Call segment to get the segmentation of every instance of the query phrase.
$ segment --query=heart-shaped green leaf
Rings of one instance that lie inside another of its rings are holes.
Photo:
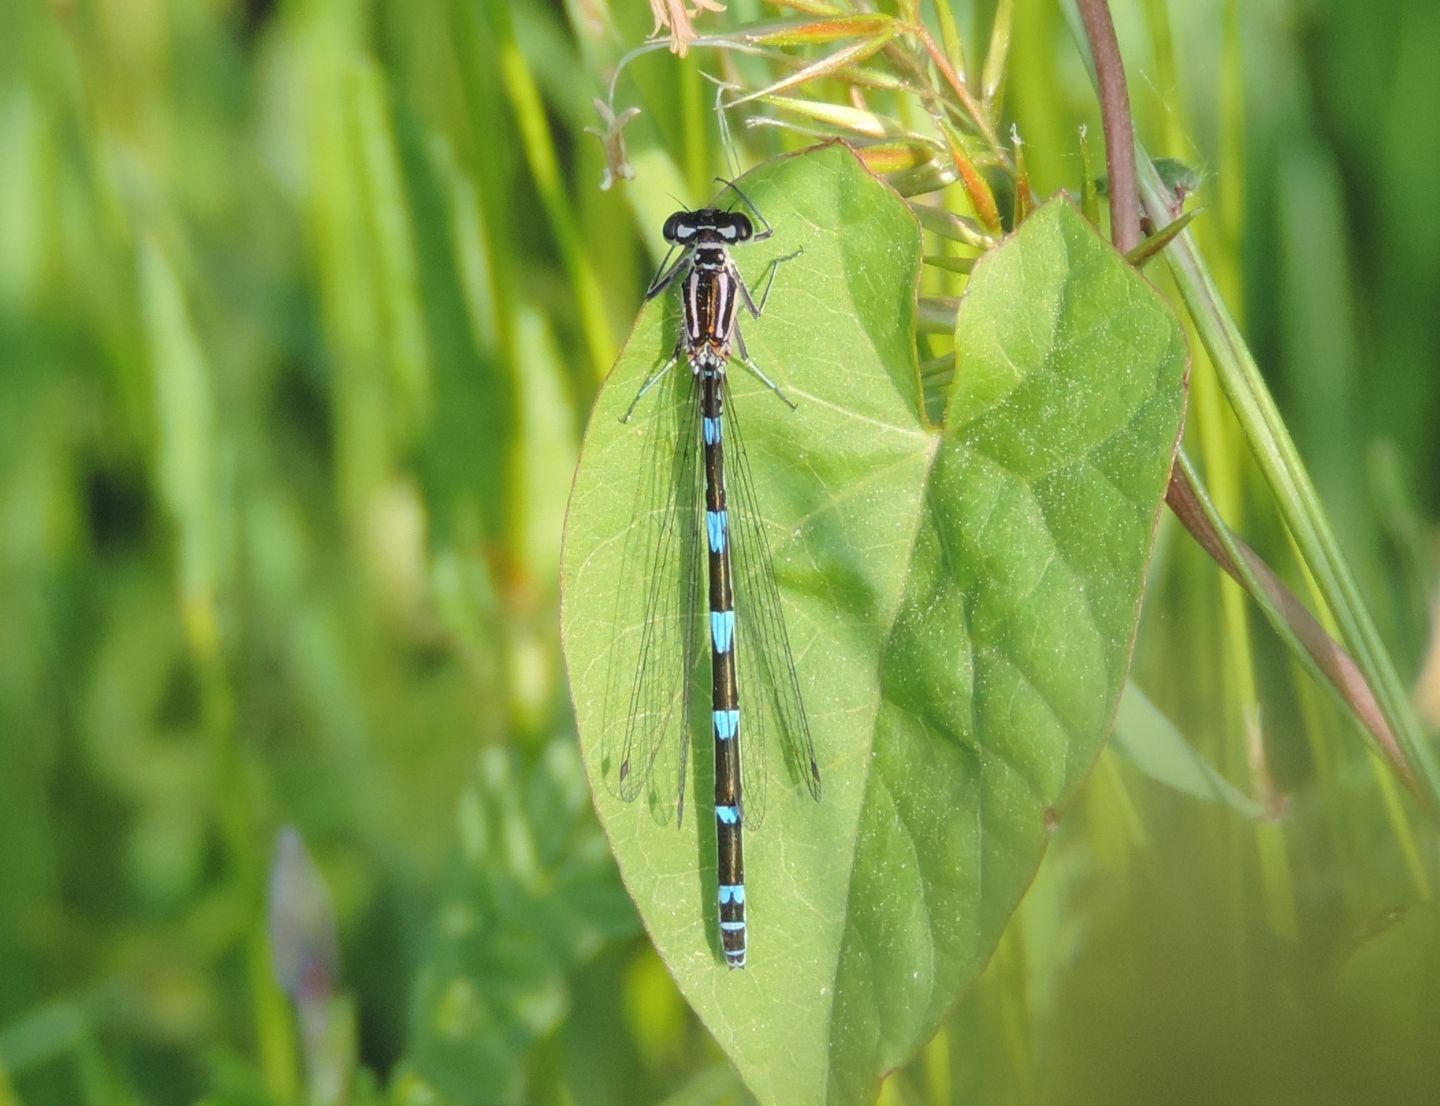
[[[805,250],[780,268],[764,319],[742,324],[751,355],[799,406],[792,412],[741,367],[731,366],[732,408],[740,414],[825,788],[820,803],[778,770],[771,778],[765,823],[746,834],[750,967],[729,972],[717,952],[710,734],[693,734],[687,817],[679,830],[649,803],[620,801],[604,752],[605,701],[612,665],[634,666],[640,610],[617,603],[637,565],[624,556],[651,427],[620,422],[641,383],[674,349],[675,306],[649,304],[595,406],[572,496],[563,562],[563,631],[581,737],[599,815],[652,938],[685,994],[762,1102],[868,1101],[880,1076],[912,1055],[984,964],[1042,857],[1049,821],[1096,756],[1122,689],[1150,542],[1182,416],[1185,357],[1180,329],[1167,307],[1066,202],[1049,203],[975,270],[958,318],[956,374],[943,431],[928,426],[921,411],[913,342],[919,235],[905,204],[834,145],[756,170],[742,186],[777,229],[774,239],[736,251],[752,282],[772,257]],[[737,596],[740,650],[745,647],[745,596]]]

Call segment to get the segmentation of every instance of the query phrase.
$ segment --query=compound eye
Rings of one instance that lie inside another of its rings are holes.
[[[753,227],[751,222],[748,217],[740,213],[736,213],[734,227],[736,240],[743,242],[749,240],[753,235]]]
[[[678,230],[682,213],[676,212],[670,215],[666,220],[662,229],[662,235],[665,240],[672,243],[678,240]]]

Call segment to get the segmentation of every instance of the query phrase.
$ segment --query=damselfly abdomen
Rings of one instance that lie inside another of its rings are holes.
[[[672,213],[662,231],[671,248],[646,294],[652,299],[673,286],[680,290],[681,332],[673,355],[645,380],[623,418],[628,422],[645,404],[646,455],[622,569],[645,596],[638,665],[627,674],[612,671],[605,726],[607,773],[625,800],[672,795],[677,822],[682,819],[693,706],[691,686],[703,626],[709,629],[710,709],[702,715],[714,741],[714,792],[720,948],[732,969],[745,966],[747,946],[743,829],[761,822],[771,751],[819,799],[820,776],[751,473],[726,374],[734,357],[784,402],[795,406],[749,357],[736,321],[740,303],[758,320],[783,257],[773,261],[757,305],[730,254],[734,245],[769,238],[773,232],[762,216],[760,232],[744,213],[714,208]],[[699,618],[700,561],[708,568],[708,620]],[[673,370],[684,362],[690,378]]]

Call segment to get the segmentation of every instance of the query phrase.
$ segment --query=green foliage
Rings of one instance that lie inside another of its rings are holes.
[[[1145,696],[1134,683],[1127,685],[1119,703],[1112,736],[1113,748],[1152,779],[1190,795],[1227,804],[1246,817],[1259,818],[1264,812],[1260,804],[1230,784],[1215,768],[1205,761],[1179,731]]]
[[[946,427],[926,484],[925,511],[908,565],[906,593],[885,651],[880,703],[855,863],[833,1038],[838,1098],[858,1082],[857,1055],[882,1074],[911,1055],[987,960],[1035,871],[1057,810],[1068,804],[1099,750],[1124,683],[1146,563],[1181,418],[1186,357],[1178,324],[1166,307],[1065,201],[1051,201],[976,269],[960,312],[955,345],[967,371],[952,386]]]
[[[555,745],[542,763],[531,769],[494,751],[483,759],[480,785],[461,798],[461,871],[438,906],[440,934],[416,988],[416,1016],[409,1060],[400,1078],[401,1102],[491,1103],[524,1101],[528,1053],[561,1023],[569,1002],[567,976],[591,960],[607,942],[634,934],[638,926],[606,860],[604,843],[588,816],[584,781],[573,745]]]
[[[564,628],[582,734],[602,820],[655,943],[691,1002],[763,1101],[856,1100],[919,1046],[987,959],[1044,851],[1051,808],[1066,801],[1097,753],[1125,677],[1144,565],[1179,428],[1186,360],[1178,326],[1164,305],[1065,202],[1051,203],[975,270],[955,335],[966,372],[954,377],[943,431],[928,428],[919,406],[907,319],[893,299],[915,279],[917,230],[899,200],[867,177],[847,152],[831,147],[747,176],[743,188],[784,232],[766,247],[775,256],[804,245],[747,341],[763,365],[780,365],[800,409],[791,414],[757,383],[737,381],[736,397],[789,612],[800,677],[820,742],[826,796],[817,807],[802,790],[771,797],[749,850],[750,964],[743,977],[717,978],[713,910],[713,834],[703,808],[679,833],[647,803],[624,804],[606,790],[608,731],[625,721],[604,715],[615,668],[632,673],[640,656],[643,606],[627,605],[627,534],[649,523],[634,499],[662,425],[619,418],[669,347],[674,324],[656,304],[646,313],[597,401],[567,521]],[[698,755],[692,794],[707,793],[706,757]],[[801,1018],[786,1014],[799,994],[820,995]],[[673,796],[653,796],[662,814]]]

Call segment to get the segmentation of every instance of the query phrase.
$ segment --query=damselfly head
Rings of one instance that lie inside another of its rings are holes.
[[[713,208],[704,208],[694,211],[678,211],[670,215],[663,226],[662,233],[666,241],[683,247],[701,243],[729,245],[749,240],[754,232],[751,220],[744,213]]]

